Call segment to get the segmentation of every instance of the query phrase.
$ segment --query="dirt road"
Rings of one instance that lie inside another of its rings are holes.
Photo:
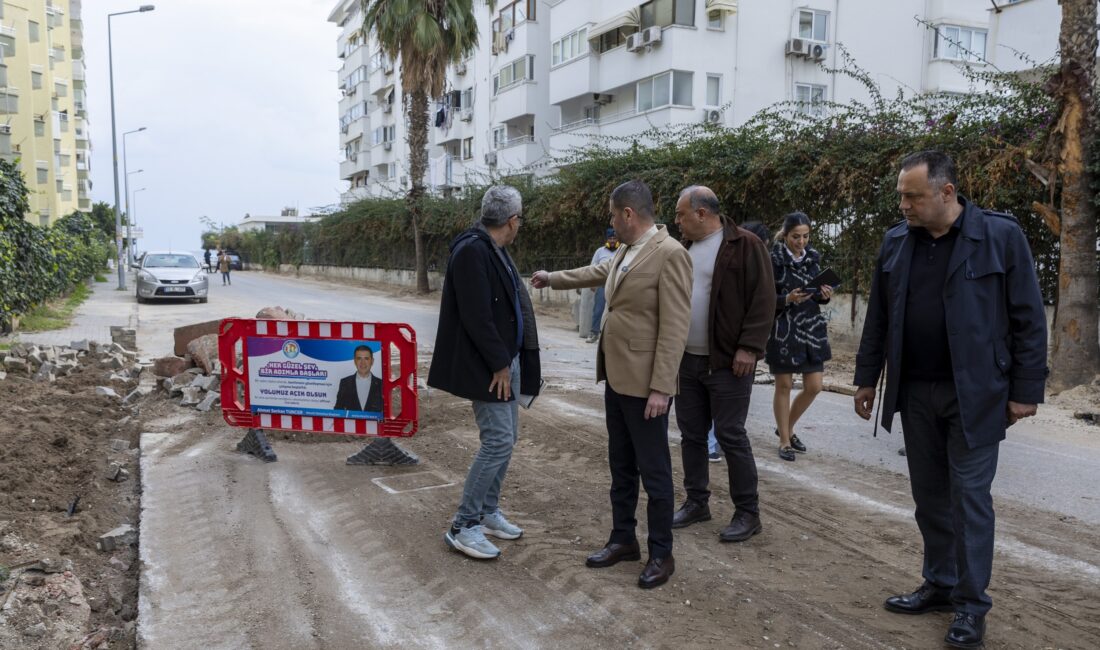
[[[594,571],[583,566],[584,555],[604,544],[610,523],[602,402],[592,390],[552,390],[524,415],[520,440],[505,484],[503,508],[526,532],[521,540],[500,543],[504,554],[497,561],[477,562],[449,550],[441,539],[460,494],[462,479],[478,441],[468,404],[435,391],[430,395],[419,435],[404,444],[422,458],[421,466],[401,469],[349,467],[342,462],[360,443],[276,441],[280,461],[269,465],[231,451],[241,432],[227,427],[213,414],[184,413],[166,402],[146,430],[173,432],[143,435],[142,595],[138,638],[145,648],[356,648],[579,647],[914,648],[939,647],[949,616],[903,617],[882,610],[884,597],[919,585],[920,549],[906,477],[819,453],[784,467],[760,451],[763,533],[742,544],[719,544],[717,533],[731,515],[724,464],[712,466],[714,520],[676,532],[677,573],[667,586],[646,593],[634,586],[641,562]],[[1100,648],[1099,529],[1068,518],[1002,500],[998,501],[998,543],[987,648]],[[771,451],[770,429],[754,422],[753,444]],[[672,449],[679,484],[679,448]]]

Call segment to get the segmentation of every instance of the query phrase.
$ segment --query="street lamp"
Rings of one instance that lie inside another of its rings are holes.
[[[125,208],[127,216],[127,235],[128,262],[132,265],[134,261],[134,248],[131,228],[135,224],[129,213],[129,200],[127,162],[126,143],[126,136],[130,134],[140,132],[146,130],[144,126],[137,129],[122,133],[123,147],[123,165],[125,184],[125,192],[126,204]]]
[[[111,35],[111,18],[121,15],[151,11],[156,7],[152,5],[142,5],[138,9],[108,14],[108,35],[111,118],[114,195],[114,203],[116,234],[116,258],[118,266],[118,290],[126,290],[126,277],[127,269],[123,265],[121,222],[121,218],[119,202],[119,187],[117,142],[118,138],[116,128],[115,104],[113,74],[113,51]]]
[[[144,172],[143,168],[132,172],[125,172],[125,139],[124,141],[124,194],[125,208],[124,213],[126,216],[127,222],[126,226],[127,246],[129,263],[132,264],[134,259],[134,251],[133,240],[131,234],[131,227],[135,225],[135,221],[131,214],[129,205],[130,193],[128,189],[128,184],[129,176]]]

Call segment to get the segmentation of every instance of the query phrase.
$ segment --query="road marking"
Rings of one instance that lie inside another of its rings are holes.
[[[389,494],[397,494],[422,491],[449,487],[455,485],[454,481],[446,482],[449,480],[437,472],[433,471],[410,473],[392,477],[379,477],[371,479],[371,482],[380,487]],[[436,477],[436,479],[444,481],[444,483],[433,484],[404,489],[397,489],[386,484],[386,481],[399,481],[410,477],[423,476],[428,476],[428,475]]]

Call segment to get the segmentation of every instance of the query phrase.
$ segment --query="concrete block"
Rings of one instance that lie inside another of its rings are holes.
[[[218,333],[221,319],[179,327],[174,330],[174,354],[181,356],[187,353],[187,347],[190,342],[203,336]]]
[[[124,439],[111,439],[110,444],[110,448],[114,451],[126,451],[130,449],[130,442]]]
[[[20,373],[27,374],[29,366],[27,362],[24,358],[9,356],[4,358],[3,364],[6,371],[14,373]]]
[[[105,474],[106,478],[114,482],[120,482],[129,478],[129,471],[124,468],[122,464],[118,463],[110,463]]]
[[[207,393],[205,397],[196,405],[196,409],[203,412],[207,412],[211,410],[215,404],[220,402],[220,395],[216,393]]]
[[[191,365],[188,360],[178,356],[167,356],[155,360],[153,366],[153,373],[159,377],[173,377],[183,372]]]
[[[182,399],[179,406],[193,406],[199,404],[203,391],[196,387],[184,387],[181,389]]]
[[[205,374],[210,374],[213,369],[213,362],[218,359],[218,337],[214,334],[208,334],[191,341],[187,346],[187,350],[197,367],[201,368]]]
[[[125,524],[106,533],[99,538],[98,542],[98,546],[101,551],[110,552],[116,549],[136,543],[137,539],[137,532],[131,525]]]
[[[90,350],[90,341],[86,339],[83,340],[71,342],[69,347],[74,350],[80,352],[78,351],[89,352]]]
[[[53,383],[56,379],[56,367],[48,361],[41,364],[33,377],[34,381]]]
[[[123,400],[123,404],[129,404],[148,395],[148,394],[152,393],[155,387],[147,385],[141,385],[129,392]]]

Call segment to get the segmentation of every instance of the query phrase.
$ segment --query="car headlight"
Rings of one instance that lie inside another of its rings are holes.
[[[146,282],[154,283],[158,283],[157,279],[154,275],[144,269],[139,272],[139,278]]]
[[[199,283],[205,279],[205,272],[200,270],[196,275],[192,278],[191,283]]]

